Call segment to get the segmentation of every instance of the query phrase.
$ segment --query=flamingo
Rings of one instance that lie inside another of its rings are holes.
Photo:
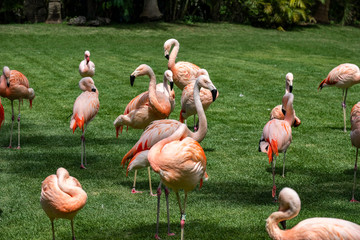
[[[1,127],[1,126],[4,120],[4,109],[2,104],[1,103],[1,97],[0,100],[0,129]]]
[[[17,99],[19,100],[19,106],[18,108],[19,114],[17,119],[18,123],[18,145],[17,149],[20,149],[20,103],[24,99],[29,99],[31,109],[32,105],[32,101],[35,97],[35,93],[33,89],[29,87],[29,82],[25,75],[20,72],[16,70],[11,70],[6,65],[3,69],[3,73],[0,78],[0,96],[8,98],[11,102],[12,112],[12,120],[10,136],[10,143],[8,148],[12,148],[12,139],[14,120],[15,119],[14,114],[14,110],[13,101]]]
[[[80,62],[79,67],[79,72],[82,77],[93,77],[95,73],[95,64],[91,61],[90,60],[90,52],[87,50],[86,49],[84,56],[84,60]]]
[[[269,162],[272,166],[273,183],[272,196],[276,202],[276,198],[275,171],[276,157],[282,152],[284,153],[282,177],[284,177],[285,167],[285,160],[286,152],[292,140],[292,134],[291,125],[294,121],[293,101],[294,97],[292,93],[288,93],[284,95],[282,102],[283,102],[283,106],[286,106],[286,110],[285,119],[283,120],[274,119],[267,122],[267,123],[264,127],[262,135],[259,144],[259,151],[267,153],[269,158]]]
[[[49,175],[42,183],[40,202],[43,209],[49,218],[51,222],[52,228],[53,240],[55,240],[54,219],[62,218],[71,220],[72,236],[73,240],[75,240],[74,228],[73,224],[73,220],[78,211],[83,208],[86,203],[87,199],[87,193],[83,190],[79,181],[75,178],[69,175],[69,172],[64,168],[58,168],[56,174]]]
[[[148,160],[153,170],[160,175],[161,181],[158,189],[161,189],[161,184],[164,182],[165,186],[173,189],[176,194],[181,216],[181,240],[183,240],[184,236],[185,216],[186,216],[185,211],[188,192],[194,189],[200,181],[200,188],[201,188],[206,169],[206,157],[204,151],[198,142],[190,137],[187,137],[187,129],[186,125],[180,125],[178,129],[170,136],[161,140],[150,149],[148,153]],[[158,197],[157,212],[157,225],[155,238],[159,239],[158,231],[159,227],[159,219],[160,197]],[[179,190],[183,189],[185,194],[183,207],[180,200]],[[168,230],[169,228],[169,212],[168,214]],[[168,191],[166,187],[165,191]]]
[[[178,88],[180,88],[182,91],[185,86],[194,81],[195,81],[196,74],[197,72],[200,68],[196,65],[192,63],[188,62],[184,62],[182,61],[175,63],[176,58],[179,51],[179,42],[175,39],[168,39],[164,44],[164,51],[165,57],[169,60],[168,63],[168,69],[172,71],[174,76],[173,75],[174,82]],[[174,46],[172,50],[170,54],[171,47],[174,45]]]
[[[160,83],[156,85],[156,91],[164,93],[169,99],[171,106],[171,111],[172,113],[175,107],[175,92],[173,88],[173,74],[170,70],[166,70],[164,73],[163,83]]]
[[[270,114],[270,120],[275,119],[284,120],[285,116],[283,112],[284,107],[283,109],[282,105],[277,105],[277,106],[273,108]],[[287,73],[286,77],[285,94],[290,92],[291,93],[292,93],[293,87],[293,74],[289,72],[290,73]],[[296,115],[294,110],[295,118],[295,120],[292,126],[297,127],[301,124],[301,121]]]
[[[300,211],[301,207],[301,202],[297,193],[293,189],[285,187],[279,192],[279,210],[271,214],[266,221],[266,229],[270,237],[274,240],[300,240],[304,239],[313,240],[324,240],[337,239],[356,240],[360,239],[360,226],[352,222],[341,219],[333,218],[325,218],[321,217],[311,218],[302,221],[290,230],[281,230],[278,225],[279,221],[286,229],[286,220],[296,217]]]
[[[194,130],[198,129],[197,128],[195,122],[196,114],[197,112],[196,107],[194,101],[193,91],[195,83],[196,82],[192,83],[191,83],[184,87],[181,98],[181,108],[179,121],[183,123],[189,116],[194,115]],[[212,93],[209,89],[203,88],[200,91],[200,98],[204,111],[206,111],[214,100],[213,99]],[[197,73],[197,77],[201,75],[205,75],[209,76],[208,72],[204,69],[200,69]],[[217,92],[216,98],[218,97],[219,93]]]
[[[142,64],[131,74],[130,79],[131,86],[133,86],[135,79],[135,77],[139,76],[148,75],[150,79],[149,86],[149,90],[140,94],[131,100],[125,109],[124,114],[120,115],[115,119],[114,124],[116,131],[116,135],[118,138],[119,130],[122,132],[123,125],[126,125],[136,129],[143,129],[147,127],[152,121],[166,118],[170,115],[171,111],[171,104],[168,97],[165,93],[156,91],[156,78],[154,73],[151,67],[145,64]]]
[[[354,105],[351,111],[351,118],[350,116],[351,124],[351,132],[350,134],[352,145],[356,147],[356,158],[354,168],[354,181],[353,185],[352,198],[349,202],[357,202],[354,197],[356,185],[356,178],[357,166],[358,154],[358,150],[360,147],[360,102],[358,102],[358,103]]]
[[[72,129],[74,134],[77,127],[81,128],[83,133],[82,132],[81,139],[82,150],[81,157],[81,168],[84,169],[83,159],[85,159],[85,165],[87,165],[85,150],[85,138],[84,136],[87,126],[93,119],[95,117],[99,110],[100,105],[98,97],[99,93],[96,87],[95,87],[93,79],[90,77],[85,77],[80,80],[79,85],[80,88],[83,92],[77,98],[74,103],[73,112],[70,123],[70,129]]]
[[[344,119],[344,132],[346,132],[346,100],[348,88],[360,82],[360,71],[358,66],[354,64],[346,63],[345,64],[341,64],[330,71],[330,72],[326,78],[320,84],[318,88],[320,90],[324,87],[328,87],[335,86],[343,89],[343,100],[342,104]]]
[[[138,141],[127,154],[126,153],[122,160],[122,165],[125,166],[128,162],[127,173],[133,169],[137,170],[146,167],[150,165],[147,157],[149,149],[161,140],[170,136],[182,125],[187,126],[179,121],[166,119],[162,120],[153,121],[145,130]],[[193,96],[199,119],[199,127],[198,131],[194,133],[186,128],[186,136],[192,138],[198,142],[201,142],[204,138],[207,132],[207,122],[204,110],[200,100],[200,87],[205,88],[210,90],[213,97],[213,101],[215,101],[217,94],[217,90],[210,80],[209,76],[201,75],[196,80],[193,90]],[[132,193],[138,193],[135,189],[136,179],[136,171],[135,173],[134,182],[132,190]],[[150,194],[153,195],[152,193],[150,173],[150,168],[148,168],[149,176]],[[158,188],[157,193],[161,195],[161,189]],[[165,192],[167,197],[168,192]]]

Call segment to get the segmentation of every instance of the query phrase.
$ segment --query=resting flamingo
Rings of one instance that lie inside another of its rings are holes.
[[[99,93],[96,87],[95,87],[93,79],[90,77],[85,77],[80,80],[79,85],[80,88],[83,92],[77,98],[74,103],[73,112],[70,123],[70,129],[73,129],[73,134],[78,126],[82,130],[81,141],[82,148],[81,157],[81,168],[84,169],[85,167],[83,163],[85,159],[85,165],[87,165],[86,155],[85,148],[85,136],[84,136],[87,126],[93,119],[95,117],[99,110],[100,105],[98,97]]]
[[[58,168],[56,174],[57,175],[53,174],[47,177],[42,183],[40,202],[43,209],[49,218],[51,222],[52,228],[53,240],[55,240],[54,219],[62,218],[71,220],[72,236],[73,240],[75,240],[73,220],[78,211],[83,208],[86,203],[87,199],[87,194],[82,188],[81,184],[77,179],[69,175],[68,171],[64,168]]]
[[[284,112],[283,113],[285,106],[283,109],[282,105],[277,105],[277,106],[273,108],[270,114],[270,120],[275,119],[284,120],[285,117]],[[292,93],[293,87],[293,74],[289,72],[286,76],[285,94],[288,93]],[[292,125],[292,126],[297,127],[301,124],[301,120],[297,117],[294,109],[295,118],[294,122]]]
[[[360,226],[352,222],[341,219],[333,218],[326,218],[322,217],[310,218],[302,221],[291,229],[287,230],[281,230],[278,225],[279,221],[283,225],[284,229],[286,228],[286,221],[297,216],[301,208],[301,202],[297,192],[290,188],[284,188],[280,191],[279,198],[279,204],[280,206],[278,211],[272,213],[266,221],[266,229],[270,237],[274,240],[301,240],[305,239],[310,240],[329,240],[331,239],[356,240],[360,239]]]
[[[90,60],[90,52],[87,50],[86,50],[84,55],[84,59],[79,65],[79,72],[82,77],[93,77],[95,73],[95,64],[91,61]]]
[[[32,101],[35,97],[35,93],[33,89],[29,87],[29,82],[25,75],[20,72],[16,70],[11,70],[6,65],[3,69],[3,73],[0,78],[0,96],[7,98],[11,100],[12,114],[12,120],[10,136],[10,143],[8,148],[12,148],[12,139],[14,120],[15,119],[13,101],[17,99],[19,100],[19,106],[18,108],[19,114],[17,119],[18,123],[18,145],[17,149],[20,149],[20,104],[23,99],[29,99],[31,109],[32,105]]]
[[[197,111],[196,108],[194,101],[193,89],[194,89],[195,82],[193,82],[184,87],[181,98],[181,108],[179,121],[183,123],[189,117],[193,115],[194,115],[194,129],[196,132],[197,128],[196,119],[195,121]],[[204,111],[206,111],[214,100],[213,99],[212,92],[206,88],[202,88],[200,91],[200,98]],[[208,72],[204,69],[200,69],[197,73],[196,77],[203,75],[209,76]],[[218,97],[219,93],[217,92],[216,98]]]
[[[351,134],[350,132],[351,141],[352,145],[356,147],[356,158],[354,168],[354,180],[353,185],[352,198],[349,202],[357,202],[354,197],[356,185],[356,178],[357,166],[358,154],[358,150],[360,147],[360,102],[358,102],[358,103],[354,105],[351,111],[351,118],[350,116],[351,124]]]
[[[120,115],[115,119],[114,124],[116,131],[116,135],[118,138],[119,130],[122,132],[123,125],[129,126],[136,129],[143,129],[147,127],[152,121],[166,118],[170,115],[171,111],[171,104],[167,95],[162,92],[156,91],[156,78],[154,73],[151,67],[145,64],[142,64],[131,74],[130,79],[131,86],[133,86],[136,77],[146,75],[150,77],[149,86],[149,90],[140,94],[131,100],[125,109],[124,114]]]
[[[326,78],[320,84],[318,88],[320,90],[324,87],[328,87],[335,86],[343,89],[343,100],[342,104],[344,119],[344,132],[346,132],[346,100],[348,88],[349,88],[355,84],[360,83],[360,71],[358,66],[354,64],[344,63],[346,64],[341,64],[330,71],[330,72]]]
[[[185,217],[186,216],[185,211],[188,192],[194,189],[199,182],[201,188],[203,179],[206,169],[206,157],[204,151],[198,142],[190,137],[187,137],[188,128],[184,125],[180,125],[178,129],[169,137],[163,139],[154,145],[148,152],[148,160],[153,170],[160,175],[161,181],[158,189],[161,189],[161,184],[164,183],[166,187],[172,188],[176,194],[180,210],[181,218],[181,240],[183,240],[184,236]],[[157,216],[156,239],[159,239],[158,231],[159,223],[160,197],[158,197],[157,212]],[[183,189],[185,194],[183,207],[180,200],[179,190]],[[168,227],[169,225],[169,216],[168,218]],[[171,234],[169,230],[167,234]]]
[[[4,109],[2,104],[1,103],[1,97],[0,99],[0,129],[1,127],[1,126],[5,118],[4,115]]]
[[[122,165],[129,163],[127,169],[127,173],[133,169],[139,169],[150,166],[147,157],[149,149],[161,140],[170,136],[182,125],[187,126],[184,124],[175,120],[158,120],[152,122],[145,130],[138,141],[126,155],[122,158]],[[198,131],[194,133],[188,129],[186,131],[186,136],[190,137],[199,142],[203,140],[207,132],[207,122],[204,110],[200,100],[200,87],[211,90],[214,102],[217,95],[217,90],[208,76],[200,75],[196,81],[193,90],[193,96],[199,119],[199,127]],[[136,179],[136,172],[135,174],[132,192],[137,193],[135,189]],[[150,193],[152,195],[150,172],[150,168],[148,168],[149,175]],[[158,198],[161,194],[161,189],[158,188]],[[166,199],[168,192],[166,192]]]
[[[284,153],[283,166],[283,170],[282,175],[284,178],[285,166],[285,160],[287,148],[289,147],[292,140],[292,134],[291,125],[294,121],[293,101],[294,97],[292,93],[288,93],[284,95],[282,102],[283,102],[283,106],[286,106],[286,110],[285,119],[283,120],[274,119],[269,121],[264,127],[262,135],[259,144],[259,151],[267,153],[269,159],[269,163],[271,163],[272,167],[273,185],[272,196],[276,202],[275,168],[276,162],[276,157],[282,152]]]
[[[182,61],[175,63],[176,58],[179,51],[179,42],[175,39],[168,39],[164,44],[164,51],[165,57],[169,60],[168,63],[168,69],[172,71],[173,73],[173,77],[175,85],[182,90],[185,86],[194,81],[195,81],[196,74],[197,72],[200,68],[194,64],[189,62],[184,62]],[[174,46],[172,50],[170,54],[171,47],[174,45]]]

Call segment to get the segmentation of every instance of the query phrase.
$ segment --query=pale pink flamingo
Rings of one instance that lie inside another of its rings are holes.
[[[176,58],[179,51],[179,42],[175,39],[168,39],[164,44],[164,51],[165,57],[169,60],[168,63],[168,69],[172,71],[173,72],[173,76],[174,82],[178,88],[180,88],[182,91],[185,86],[194,81],[195,81],[196,74],[197,72],[200,68],[194,64],[189,62],[184,62],[182,61],[175,63]],[[173,49],[171,51],[171,47],[174,45]]]
[[[352,222],[341,219],[320,217],[310,218],[302,221],[292,228],[287,230],[281,230],[278,225],[280,221],[284,228],[286,228],[286,221],[297,216],[301,208],[301,202],[297,193],[292,188],[283,188],[279,194],[279,210],[271,214],[266,221],[266,229],[270,237],[274,240],[305,240],[303,239],[312,240],[333,240],[337,239],[350,240],[356,240],[360,239],[360,226]]]
[[[73,112],[70,123],[70,129],[73,129],[73,134],[78,126],[82,130],[81,141],[81,145],[82,150],[81,155],[81,165],[80,167],[84,169],[83,159],[85,159],[85,165],[87,165],[86,155],[85,148],[85,138],[84,136],[87,126],[93,119],[95,117],[99,110],[100,105],[98,97],[99,93],[96,87],[95,87],[93,79],[90,77],[85,77],[80,80],[79,85],[80,88],[83,92],[77,98],[74,103]]]
[[[354,197],[356,185],[356,178],[357,166],[358,154],[358,150],[360,147],[360,102],[358,102],[358,103],[354,105],[351,111],[351,115],[350,119],[351,123],[351,134],[350,132],[351,141],[352,145],[356,147],[356,158],[354,168],[354,181],[353,185],[352,198],[349,202],[357,202]]]
[[[64,168],[59,168],[56,173],[47,177],[42,183],[41,195],[40,202],[43,209],[49,218],[51,222],[52,228],[53,240],[55,240],[54,220],[60,218],[67,219],[71,220],[72,236],[73,240],[75,240],[73,220],[78,211],[83,208],[86,203],[87,199],[87,193],[83,190],[79,181],[75,178],[69,175],[68,171]]]
[[[273,108],[270,114],[270,120],[275,119],[284,120],[285,116],[284,114],[285,110],[285,107],[282,107],[282,105],[277,105],[277,106]],[[288,93],[292,93],[293,87],[293,74],[289,72],[286,76],[285,94]],[[301,124],[301,120],[297,117],[294,109],[295,119],[295,120],[292,126],[297,127]]]
[[[349,88],[355,84],[360,83],[360,71],[358,66],[354,64],[344,63],[346,64],[341,64],[330,71],[330,72],[326,78],[320,84],[318,88],[320,90],[324,87],[328,87],[335,86],[343,89],[343,100],[342,104],[344,119],[344,132],[346,132],[346,100],[348,88]]]
[[[86,50],[84,55],[84,59],[79,65],[79,72],[82,77],[93,77],[95,73],[95,64],[91,61],[90,60],[90,52],[87,50]]]
[[[194,127],[195,131],[197,129],[196,125],[196,119],[195,121],[197,111],[196,108],[194,100],[193,90],[194,88],[195,82],[193,82],[184,87],[181,98],[181,108],[179,121],[183,123],[189,117],[193,115],[194,115]],[[219,94],[217,90],[215,97],[214,95],[213,97],[211,90],[204,88],[203,87],[200,91],[200,98],[204,111],[206,111],[214,100],[212,99],[218,99],[217,98]],[[209,76],[208,72],[204,69],[200,69],[197,73],[196,77],[203,75]],[[210,79],[209,80],[211,83]]]
[[[20,149],[20,104],[23,99],[29,99],[31,109],[32,105],[32,101],[35,97],[35,93],[33,89],[29,87],[29,82],[25,75],[20,72],[16,70],[11,70],[6,65],[3,69],[3,73],[0,78],[0,96],[7,98],[11,100],[12,114],[12,120],[10,136],[10,141],[9,148],[13,147],[12,146],[12,139],[14,120],[15,119],[13,101],[17,99],[19,100],[19,109],[18,107],[19,114],[17,119],[18,123],[18,145],[17,149]]]
[[[166,70],[164,73],[164,76],[163,83],[160,83],[156,85],[156,91],[164,93],[169,99],[171,106],[171,111],[172,113],[175,107],[175,92],[173,88],[173,74],[170,70]]]
[[[276,157],[282,152],[284,153],[283,166],[283,170],[282,175],[284,178],[285,166],[285,160],[286,152],[292,140],[292,134],[291,125],[294,121],[293,101],[294,97],[292,93],[286,93],[283,98],[283,106],[286,106],[286,110],[285,119],[283,120],[274,119],[269,121],[265,126],[259,143],[259,151],[267,153],[269,159],[269,163],[271,163],[272,167],[273,185],[272,196],[276,202],[275,170],[276,161]]]
[[[5,118],[4,115],[4,109],[2,104],[1,103],[1,97],[0,99],[0,129],[1,127],[1,126]]]
[[[140,94],[131,100],[125,109],[124,114],[120,115],[115,119],[114,124],[116,131],[116,135],[118,138],[119,130],[122,132],[123,125],[129,126],[136,129],[143,129],[147,127],[152,121],[166,118],[170,115],[171,111],[171,104],[167,95],[162,92],[156,91],[156,78],[154,73],[151,67],[145,64],[142,64],[131,74],[130,79],[131,86],[133,86],[136,77],[146,75],[150,77],[149,86],[149,90]]]
[[[154,145],[148,152],[148,160],[153,170],[160,175],[161,181],[157,191],[161,191],[161,184],[164,183],[166,187],[172,188],[176,194],[180,210],[181,218],[181,240],[184,238],[185,212],[187,197],[188,192],[194,189],[199,182],[201,187],[206,168],[206,157],[204,151],[198,142],[190,137],[187,137],[187,126],[182,125],[170,136],[163,139]],[[160,194],[158,194],[157,221],[156,233],[155,238],[159,239],[158,233],[159,223]],[[185,194],[183,207],[180,200],[179,190],[183,189]],[[168,234],[172,234],[170,232],[168,227]],[[169,227],[169,216],[168,218],[168,225]]]
[[[147,157],[149,149],[161,140],[170,136],[182,125],[187,126],[179,121],[173,120],[158,120],[152,122],[145,130],[138,141],[127,154],[123,157],[122,162],[123,166],[129,163],[127,169],[127,173],[133,169],[137,170],[149,166],[148,158]],[[193,90],[193,99],[194,97],[195,104],[199,118],[199,127],[198,131],[194,133],[188,129],[186,131],[186,136],[190,137],[199,142],[203,140],[207,132],[207,122],[204,110],[200,100],[200,88],[204,88],[209,89],[212,93],[214,102],[217,91],[215,87],[212,83],[208,76],[202,75],[197,78]],[[136,170],[135,173],[134,182],[133,186],[132,193],[136,193],[139,192],[135,190],[136,178]],[[150,174],[150,168],[148,168],[149,176],[150,194],[152,195],[151,181]],[[158,189],[158,194],[161,193],[161,189]],[[167,198],[167,191],[166,196]]]

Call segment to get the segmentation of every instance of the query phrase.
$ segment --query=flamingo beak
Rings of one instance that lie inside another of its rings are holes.
[[[213,103],[216,99],[217,95],[217,89],[212,89],[214,90],[211,90],[213,101]]]
[[[130,78],[130,83],[132,87],[134,84],[135,78],[136,76],[135,75],[131,75]]]
[[[281,110],[285,117],[286,113],[286,110],[282,108]]]
[[[285,231],[286,227],[286,220],[282,221],[280,223]]]
[[[87,64],[90,60],[89,56],[88,55],[86,58]]]
[[[169,54],[167,54],[166,53],[165,58],[169,60]]]
[[[91,90],[92,92],[96,92],[96,88],[92,88]]]
[[[289,92],[292,93],[293,87],[291,84],[289,87]]]
[[[119,126],[117,127],[116,128],[116,138],[118,138],[120,126]]]
[[[33,99],[29,100],[30,106],[31,109],[32,107],[32,100]]]
[[[170,82],[170,90],[173,90],[174,83],[172,82]]]

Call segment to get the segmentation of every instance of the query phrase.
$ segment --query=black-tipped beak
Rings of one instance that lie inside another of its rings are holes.
[[[289,92],[292,93],[293,89],[293,88],[292,84],[290,87],[289,85]]]
[[[286,114],[286,110],[285,110],[282,108],[281,110],[285,117]]]
[[[10,82],[7,82],[7,87],[11,86],[10,85]]]
[[[132,87],[134,84],[135,79],[135,75],[131,75],[130,78],[130,83]]]
[[[96,88],[92,88],[91,90],[92,92],[96,92]]]
[[[280,223],[285,231],[286,227],[286,220],[282,221]]]
[[[172,82],[170,82],[170,89],[173,90],[174,83]]]
[[[168,54],[164,56],[166,57],[165,58],[169,60],[169,54]]]
[[[217,89],[215,89],[211,90],[211,91],[213,99],[213,103],[216,99],[217,95]]]

